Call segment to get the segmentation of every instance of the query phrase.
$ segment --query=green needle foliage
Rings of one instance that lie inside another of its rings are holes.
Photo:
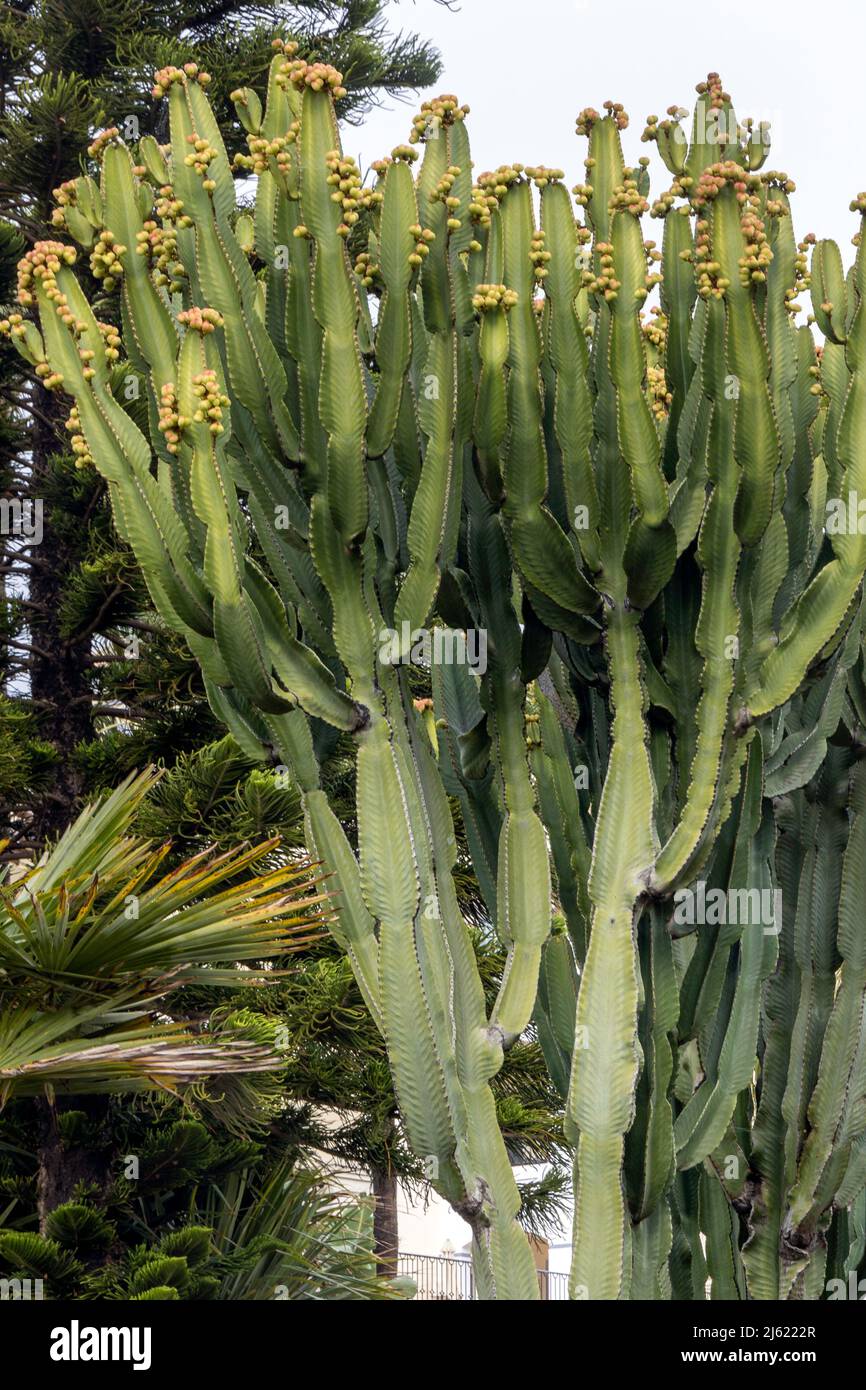
[[[278,1155],[272,1145],[217,1141],[199,1121],[174,1118],[168,1106],[130,1119],[118,1113],[111,1116],[113,1134],[124,1146],[113,1158],[118,1176],[98,1198],[84,1185],[50,1213],[40,1234],[33,1231],[33,1195],[26,1149],[18,1146],[13,1157],[0,1159],[0,1187],[6,1200],[0,1239],[0,1279],[42,1279],[42,1296],[49,1299],[170,1300],[330,1300],[395,1298],[406,1292],[400,1281],[385,1283],[374,1277],[370,1249],[370,1211],[364,1199],[352,1199],[334,1189],[320,1173],[303,1167],[293,1153]],[[63,1114],[63,1137],[70,1150],[83,1141],[94,1144],[85,1113],[72,1110]],[[134,1158],[136,1177],[126,1177]]]
[[[23,260],[13,338],[48,387],[70,395],[75,454],[106,479],[119,532],[135,552],[154,604],[199,660],[212,708],[249,756],[286,765],[302,799],[308,853],[331,873],[337,909],[332,929],[382,1036],[407,1137],[438,1188],[471,1225],[477,1284],[483,1298],[534,1299],[538,1287],[494,1090],[506,1053],[534,1019],[554,1082],[566,1099],[566,1132],[575,1154],[574,1298],[701,1298],[708,1278],[715,1297],[818,1297],[862,1261],[866,1112],[863,944],[854,922],[863,887],[861,594],[866,548],[856,509],[866,490],[866,249],[847,273],[833,243],[815,243],[811,271],[816,335],[793,322],[812,244],[794,239],[788,175],[765,170],[765,131],[738,120],[716,74],[701,84],[690,138],[678,113],[646,123],[673,181],[650,203],[648,158],[625,165],[622,106],[581,112],[577,132],[590,143],[577,214],[559,170],[508,165],[472,180],[465,108],[449,95],[428,103],[369,188],[338,141],[342,75],[278,42],[264,104],[252,88],[233,94],[250,141],[236,168],[258,179],[254,212],[238,209],[232,166],[198,66],[160,70],[153,91],[168,98],[169,140],[129,148],[112,128],[94,146],[102,174],[65,185],[57,216],[121,312],[98,318],[76,276],[71,242],[42,242]],[[458,806],[478,885],[507,956],[499,990],[490,1002],[456,895]],[[355,746],[355,846],[334,813],[321,770],[339,738]],[[146,429],[124,405],[129,374],[148,383]],[[418,700],[408,673],[426,641],[431,696]],[[485,659],[471,672],[466,653],[483,636]],[[646,316],[647,295],[661,281],[661,306]],[[855,522],[830,525],[845,498]]]
[[[389,22],[396,14],[388,0],[223,0],[123,0],[24,0],[0,13],[0,88],[3,98],[0,120],[0,214],[36,235],[50,214],[52,189],[77,171],[95,131],[108,115],[152,131],[160,113],[151,91],[153,69],[171,61],[206,63],[214,81],[214,97],[224,118],[230,114],[229,93],[242,82],[265,93],[274,31],[295,39],[307,57],[341,64],[351,90],[344,98],[340,116],[357,119],[377,100],[436,82],[442,63],[433,45],[411,33],[395,32]]]

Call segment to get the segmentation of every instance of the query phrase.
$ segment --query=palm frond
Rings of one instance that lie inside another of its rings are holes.
[[[168,872],[160,872],[167,848],[129,834],[130,825],[156,776],[151,770],[128,777],[117,790],[84,810],[51,850],[18,881],[0,885],[0,1104],[13,1095],[33,1095],[50,1087],[62,1093],[161,1090],[184,1093],[198,1087],[203,1103],[212,1102],[207,1079],[278,1072],[285,1063],[252,1015],[235,1014],[208,1037],[155,1014],[160,1001],[183,985],[252,986],[280,978],[273,965],[323,936],[329,900],[322,879],[308,863],[291,862],[257,875],[254,866],[273,851],[275,842],[203,850]],[[224,1103],[235,1118],[249,1110],[251,1094],[265,1103],[267,1089],[239,1082],[225,1086]]]

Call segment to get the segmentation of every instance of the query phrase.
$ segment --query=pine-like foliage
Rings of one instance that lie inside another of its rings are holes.
[[[36,1180],[28,1148],[36,1139],[30,1115],[15,1107],[6,1131],[12,1140],[0,1159],[0,1189],[5,1207],[0,1232],[0,1278],[40,1279],[47,1299],[195,1301],[228,1299],[329,1300],[398,1297],[405,1289],[374,1279],[369,1202],[342,1194],[318,1170],[303,1165],[285,1133],[257,1143],[212,1133],[199,1121],[178,1113],[177,1102],[166,1102],[153,1111],[118,1106],[111,1109],[107,1129],[112,1142],[105,1156],[111,1179],[103,1192],[83,1184],[48,1216],[41,1232],[36,1230]],[[62,1117],[60,1152],[73,1155],[83,1145],[105,1146],[105,1129],[96,1128],[85,1110],[67,1110]]]

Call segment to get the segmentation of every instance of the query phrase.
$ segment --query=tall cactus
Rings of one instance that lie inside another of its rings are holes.
[[[676,108],[645,126],[674,181],[650,204],[649,158],[626,166],[619,103],[577,118],[590,147],[574,210],[560,170],[511,164],[472,180],[465,108],[452,95],[424,104],[408,143],[377,165],[372,187],[342,150],[333,108],[342,76],[277,43],[264,107],[252,90],[233,94],[250,146],[237,171],[256,176],[255,210],[237,209],[235,180],[206,95],[207,76],[191,65],[158,73],[154,92],[169,99],[170,144],[143,139],[136,156],[109,130],[92,147],[101,172],[61,188],[56,222],[88,251],[111,321],[100,322],[75,276],[72,246],[42,242],[21,263],[21,307],[5,326],[46,384],[71,395],[73,450],[106,478],[118,528],[136,552],[155,605],[200,661],[212,707],[248,751],[286,763],[302,792],[308,849],[331,873],[339,909],[333,927],[386,1042],[406,1131],[439,1190],[469,1222],[482,1297],[536,1298],[536,1277],[489,1083],[514,1037],[534,1025],[563,1098],[575,1160],[574,1298],[702,1298],[709,1277],[714,1297],[814,1296],[827,1269],[847,1271],[859,1248],[847,1215],[866,1187],[865,977],[854,919],[864,810],[857,760],[866,705],[859,617],[866,542],[858,526],[825,535],[824,498],[866,494],[864,248],[847,279],[833,244],[814,245],[812,295],[824,351],[793,320],[813,238],[795,242],[786,174],[763,171],[764,132],[738,123],[716,73],[701,84],[690,139]],[[455,894],[457,804],[480,888],[508,955],[500,993],[489,1013]],[[339,733],[355,742],[357,846],[330,809],[320,770]],[[427,624],[450,656],[429,659],[433,720],[417,707],[407,665]],[[677,916],[684,892],[740,904],[732,918]],[[129,375],[146,383],[150,432],[143,434],[124,406]],[[781,884],[783,920],[768,922],[758,906]],[[471,672],[465,655],[480,632],[488,659]],[[661,246],[645,235],[647,215],[664,222]]]

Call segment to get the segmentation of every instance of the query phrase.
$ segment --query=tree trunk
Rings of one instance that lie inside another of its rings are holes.
[[[90,674],[88,664],[89,642],[68,641],[61,629],[59,617],[67,576],[78,565],[86,538],[86,523],[83,518],[80,533],[58,525],[54,514],[51,455],[66,450],[57,399],[39,385],[35,389],[35,402],[42,417],[33,420],[30,492],[34,500],[43,500],[43,539],[31,552],[38,561],[48,562],[31,568],[28,597],[39,609],[32,609],[29,621],[32,645],[37,649],[30,666],[31,696],[36,701],[41,735],[54,745],[57,755],[52,784],[39,797],[34,809],[31,836],[39,845],[63,831],[76,815],[83,786],[82,775],[75,766],[74,751],[79,742],[93,740]],[[57,418],[56,432],[47,422]]]
[[[91,1123],[104,1125],[108,1112],[108,1097],[77,1097],[74,1103],[53,1101],[39,1096],[34,1101],[39,1123],[37,1154],[37,1204],[40,1232],[45,1235],[47,1219],[53,1209],[73,1199],[76,1186],[80,1183],[98,1189],[93,1195],[98,1202],[109,1186],[112,1173],[112,1154],[108,1144],[90,1144],[85,1147],[63,1143],[58,1123],[60,1108],[66,1108],[84,1111]]]
[[[393,1169],[373,1168],[372,1173],[372,1190],[375,1202],[373,1233],[377,1277],[392,1278],[398,1274],[398,1245],[397,1177]]]

